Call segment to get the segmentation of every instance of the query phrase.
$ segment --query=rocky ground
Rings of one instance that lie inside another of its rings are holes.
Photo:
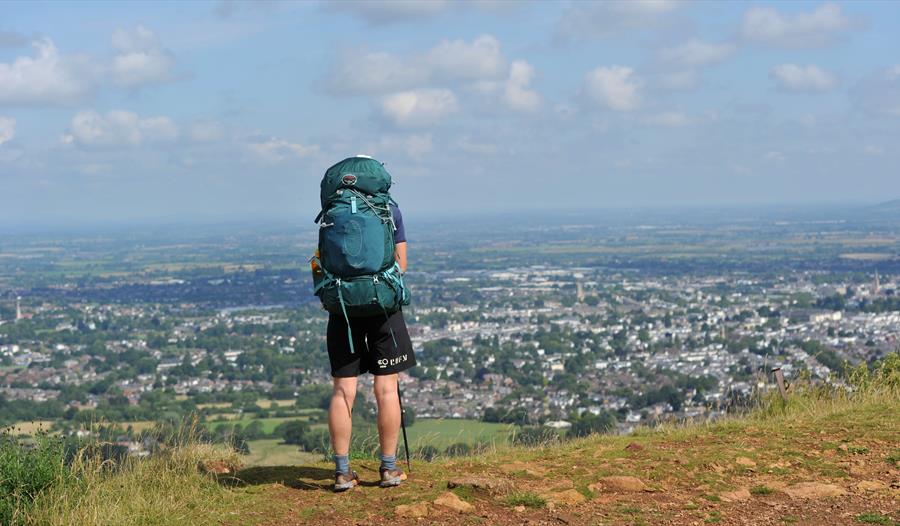
[[[376,525],[380,524],[617,525],[769,525],[827,525],[876,524],[900,526],[900,405],[881,403],[832,406],[767,418],[750,418],[707,426],[659,429],[628,437],[597,436],[562,445],[530,449],[501,449],[482,456],[413,464],[410,478],[402,487],[387,489],[378,488],[377,462],[353,462],[364,483],[343,495],[330,492],[333,474],[331,464],[249,469],[237,473],[238,487],[264,501],[267,505],[232,515],[237,522],[276,525],[335,524]]]

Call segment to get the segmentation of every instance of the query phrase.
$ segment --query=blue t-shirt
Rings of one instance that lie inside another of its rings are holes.
[[[407,242],[402,214],[399,209],[395,204],[391,203],[390,206],[392,213],[394,222],[396,229],[394,233],[394,240],[395,244]]]

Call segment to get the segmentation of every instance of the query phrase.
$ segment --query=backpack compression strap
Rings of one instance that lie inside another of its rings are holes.
[[[351,353],[355,355],[355,351],[353,343],[353,338],[349,318],[346,309],[342,294],[342,284],[341,279],[337,279],[336,281],[338,292],[338,296],[340,305],[347,324],[348,340]]]
[[[385,320],[389,323],[389,316],[385,307],[379,296],[377,284],[378,284],[378,275],[373,276],[373,282],[376,300],[380,306],[385,316]],[[393,329],[388,323],[388,326],[394,346],[395,349],[399,348],[396,340]]]

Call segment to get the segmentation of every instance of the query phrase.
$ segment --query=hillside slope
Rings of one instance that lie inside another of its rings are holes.
[[[229,525],[416,524],[471,524],[758,525],[764,524],[839,525],[864,524],[900,525],[900,355],[892,355],[873,376],[863,366],[851,375],[852,391],[819,387],[796,390],[786,403],[774,397],[751,415],[710,424],[666,426],[623,437],[602,435],[536,448],[500,447],[484,455],[414,463],[410,479],[400,488],[377,488],[377,461],[353,461],[364,485],[338,495],[331,492],[333,465],[325,462],[291,466],[250,468],[217,478],[197,472],[197,463],[209,458],[209,446],[189,446],[157,459],[134,462],[119,469],[84,471],[79,484],[62,485],[43,492],[21,522],[28,524],[225,524]]]
[[[767,418],[749,418],[716,425],[652,431],[629,437],[598,436],[557,447],[506,450],[475,458],[414,464],[412,478],[401,488],[383,489],[373,486],[377,476],[377,462],[354,463],[366,484],[342,495],[329,492],[332,465],[249,469],[237,474],[258,498],[269,503],[265,512],[247,511],[237,522],[267,524],[414,524],[753,524],[900,524],[900,405],[882,400],[862,403],[843,403]],[[451,492],[460,499],[445,496],[450,481],[460,483]]]

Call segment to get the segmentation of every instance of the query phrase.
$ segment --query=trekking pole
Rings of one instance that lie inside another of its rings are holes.
[[[401,414],[401,426],[404,442],[404,446],[407,464],[408,472],[411,473],[411,469],[410,456],[406,429],[405,422],[405,412],[403,408],[402,400],[402,396],[400,386],[399,375],[398,377],[398,400],[400,408]]]

